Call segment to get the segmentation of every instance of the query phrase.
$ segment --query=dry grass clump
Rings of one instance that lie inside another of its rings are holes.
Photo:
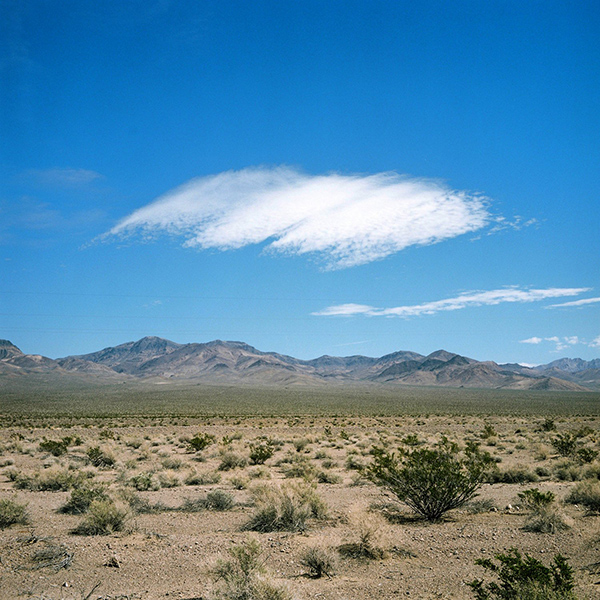
[[[352,510],[348,515],[348,522],[352,531],[352,537],[350,541],[343,544],[338,547],[338,552],[343,556],[351,558],[361,559],[378,560],[384,558],[386,553],[384,547],[387,543],[386,536],[386,532],[389,527],[383,517],[376,513],[366,511],[363,507],[359,507]]]
[[[220,463],[217,467],[219,471],[225,471],[232,470],[238,468],[244,468],[248,465],[248,460],[244,457],[239,454],[232,451],[229,451],[222,454]]]
[[[185,477],[184,480],[185,485],[192,486],[209,485],[219,483],[221,480],[221,474],[215,471],[209,471],[199,472],[194,470],[189,472]]]
[[[577,485],[569,494],[565,499],[565,502],[572,504],[576,504],[584,506],[590,513],[600,513],[600,481],[596,480],[585,480]]]
[[[307,568],[309,577],[316,579],[324,576],[331,577],[334,573],[337,561],[335,555],[328,549],[321,546],[308,546],[302,553],[300,559],[300,563]]]
[[[86,518],[71,532],[78,535],[107,535],[124,530],[129,515],[128,511],[118,506],[110,500],[95,500],[89,506]]]
[[[7,476],[14,482],[14,487],[18,489],[24,489],[32,491],[67,491],[81,485],[88,479],[94,477],[94,473],[87,471],[78,471],[76,472],[56,466],[29,475],[20,473],[15,471]]]
[[[265,573],[263,551],[258,541],[251,539],[244,543],[232,546],[228,551],[229,559],[219,559],[211,571],[217,585],[211,597],[215,600],[292,600],[289,592],[284,588],[273,583]]]
[[[327,517],[328,510],[326,504],[317,493],[314,487],[306,483],[294,485],[285,485],[281,487],[269,487],[265,485],[261,485],[254,488],[253,495],[256,505],[256,509],[250,520],[244,528],[248,530],[261,532],[280,531],[302,531],[306,529],[309,518],[323,519]]]
[[[27,511],[26,505],[17,502],[11,499],[0,499],[0,529],[4,529],[15,524],[26,525],[29,521],[29,517]]]

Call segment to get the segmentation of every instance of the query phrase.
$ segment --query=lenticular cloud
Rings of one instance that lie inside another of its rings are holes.
[[[252,244],[266,243],[266,251],[294,254],[313,254],[320,257],[328,268],[337,269],[364,264],[387,256],[412,245],[428,245],[483,228],[490,219],[485,198],[462,191],[452,190],[435,181],[409,178],[393,173],[369,175],[348,175],[332,174],[312,176],[287,167],[273,168],[250,168],[194,179],[167,193],[120,221],[103,237],[124,236],[140,233],[147,237],[162,233],[184,237],[184,246],[202,249],[232,250]]]

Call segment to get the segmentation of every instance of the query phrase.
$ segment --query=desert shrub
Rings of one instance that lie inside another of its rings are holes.
[[[558,510],[551,506],[546,507],[535,510],[528,518],[523,528],[526,531],[551,534],[570,528],[566,521]]]
[[[91,504],[95,500],[109,500],[104,488],[101,486],[84,486],[78,487],[72,490],[69,500],[64,505],[60,507],[59,511],[63,513],[72,514],[82,514],[86,512]]]
[[[126,502],[133,513],[138,514],[156,514],[172,510],[163,503],[161,502],[152,502],[136,493],[131,490],[124,489],[119,493],[122,500]]]
[[[352,530],[352,536],[351,541],[344,543],[338,547],[338,552],[343,556],[357,559],[378,560],[385,557],[385,551],[381,543],[381,539],[386,528],[386,522],[383,516],[379,514],[358,509],[351,511],[347,518]]]
[[[579,465],[575,464],[569,460],[564,460],[554,465],[553,470],[554,476],[561,481],[578,481],[582,479],[583,473],[582,469]]]
[[[296,452],[300,453],[302,452],[306,452],[308,447],[310,443],[310,440],[306,438],[302,438],[293,441],[293,444],[295,448]]]
[[[580,483],[569,493],[565,499],[565,502],[572,504],[576,504],[584,506],[591,513],[600,513],[600,482],[596,480],[587,480]]]
[[[329,469],[334,468],[338,466],[338,463],[334,460],[330,458],[324,458],[326,459],[322,460],[321,465],[324,469]]]
[[[108,535],[112,533],[121,531],[124,529],[126,521],[128,515],[126,511],[117,507],[111,500],[95,500],[89,505],[87,516],[72,532],[78,535]]]
[[[66,439],[58,440],[52,440],[44,439],[39,443],[39,447],[40,451],[47,452],[57,457],[63,455],[67,452],[68,446],[68,442]]]
[[[0,499],[0,529],[4,529],[14,524],[19,524],[24,525],[28,523],[29,519],[26,507],[27,506],[10,499]]]
[[[238,454],[234,452],[225,452],[221,457],[221,461],[217,468],[221,471],[226,471],[231,470],[237,468],[242,468],[246,467],[247,463],[247,459]]]
[[[216,441],[215,435],[208,434],[203,432],[197,434],[187,442],[190,450],[194,452],[199,452],[205,449]]]
[[[491,424],[487,423],[486,423],[480,436],[482,439],[486,439],[497,436],[497,433],[495,429]]]
[[[586,448],[581,448],[577,450],[575,455],[578,461],[582,463],[592,463],[598,456],[598,451],[594,450],[595,449],[584,447]]]
[[[562,456],[568,457],[574,455],[576,451],[577,447],[577,437],[571,433],[567,432],[563,434],[558,434],[551,442],[551,443],[559,454]]]
[[[205,500],[205,505],[208,510],[223,511],[231,509],[236,504],[232,495],[222,490],[215,490],[208,493]]]
[[[255,540],[249,540],[241,544],[232,547],[228,550],[229,560],[220,559],[212,570],[212,574],[219,586],[216,590],[215,596],[216,600],[290,600],[290,595],[285,589],[272,583],[265,575],[263,553],[260,544]]]
[[[328,550],[319,546],[310,546],[303,551],[300,558],[300,563],[308,569],[308,575],[312,578],[320,578],[324,576],[331,577],[335,569],[335,556]]]
[[[528,509],[535,510],[546,508],[554,502],[555,498],[555,494],[551,491],[541,492],[536,488],[531,488],[517,494],[523,505]]]
[[[133,476],[129,479],[128,484],[136,489],[136,490],[141,491],[157,490],[160,489],[160,483],[156,479],[152,473],[148,472],[143,472]]]
[[[286,478],[300,478],[309,479],[313,477],[315,472],[315,467],[310,462],[308,458],[304,456],[294,456],[291,460],[291,462],[282,466],[282,472]]]
[[[115,463],[114,457],[102,449],[98,446],[94,446],[89,448],[86,453],[89,461],[93,466],[100,468],[113,466]]]
[[[234,476],[229,479],[229,483],[231,484],[233,488],[238,490],[242,490],[247,488],[249,484],[249,478],[242,476]]]
[[[494,500],[489,498],[484,499],[475,499],[470,501],[464,505],[466,511],[472,514],[478,514],[497,511],[497,506]]]
[[[537,482],[539,478],[536,472],[532,471],[527,467],[522,465],[517,465],[503,471],[497,468],[495,468],[489,471],[486,477],[486,481],[489,483],[528,483]]]
[[[342,483],[343,480],[341,476],[337,474],[325,471],[319,471],[316,475],[317,481],[320,483],[337,484]]]
[[[269,469],[263,466],[259,466],[254,469],[252,469],[248,472],[248,476],[252,479],[269,479],[272,477]]]
[[[86,479],[94,475],[82,471],[74,472],[58,468],[51,468],[31,475],[17,474],[14,480],[14,486],[18,489],[25,489],[33,491],[67,491],[84,483]]]
[[[198,472],[192,471],[185,477],[184,482],[187,485],[206,485],[219,483],[221,479],[221,474],[215,471],[203,472]]]
[[[161,465],[164,469],[171,470],[176,470],[180,469],[183,465],[183,461],[179,457],[175,456],[176,457],[166,457],[161,460]]]
[[[172,488],[180,486],[181,484],[180,480],[176,473],[169,471],[158,473],[158,480],[160,487],[165,488]]]
[[[327,506],[312,486],[305,484],[303,485],[288,485],[277,488],[262,486],[254,488],[253,493],[256,505],[256,509],[249,522],[245,525],[245,529],[259,532],[282,531],[305,531],[309,518],[326,518],[327,512]]]
[[[270,439],[262,442],[250,445],[250,460],[251,464],[255,465],[264,464],[266,460],[272,457],[275,451],[273,443]]]
[[[364,469],[365,465],[356,454],[349,454],[346,459],[345,466],[346,470],[355,470],[359,471]]]
[[[541,427],[542,430],[548,432],[557,430],[556,429],[556,427],[554,419],[550,418],[546,418],[542,424]]]
[[[526,554],[524,557],[513,547],[505,554],[498,553],[495,557],[499,564],[490,559],[479,559],[475,562],[498,576],[499,582],[484,583],[483,580],[475,580],[468,584],[473,590],[477,600],[577,600],[572,591],[574,586],[573,579],[573,570],[562,555],[556,555],[551,566],[547,567],[541,562]]]
[[[468,446],[462,459],[454,449],[443,443],[434,449],[415,449],[403,454],[399,459],[379,448],[373,448],[374,461],[365,472],[375,482],[389,489],[402,501],[418,514],[430,521],[437,521],[448,511],[462,506],[474,497],[482,484],[489,466],[489,455],[480,452],[476,445]]]

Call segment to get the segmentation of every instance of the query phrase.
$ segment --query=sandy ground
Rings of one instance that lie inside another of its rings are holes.
[[[350,600],[360,598],[466,599],[475,597],[466,583],[477,577],[491,578],[474,560],[515,548],[549,564],[556,553],[563,553],[574,568],[580,598],[600,598],[600,517],[586,514],[582,507],[561,502],[577,482],[561,481],[556,475],[558,465],[566,464],[549,443],[558,433],[540,430],[541,418],[504,417],[483,419],[478,417],[350,418],[209,420],[158,426],[138,421],[122,421],[107,427],[60,424],[45,429],[12,427],[0,431],[0,496],[26,504],[30,522],[0,530],[0,599],[34,598],[48,600],[184,599],[215,598],[219,590],[210,571],[219,557],[226,557],[228,549],[250,538],[258,539],[263,549],[263,564],[272,582],[285,586],[294,599]],[[369,463],[371,445],[384,443],[393,449],[409,434],[416,434],[422,442],[435,443],[443,434],[460,443],[474,438],[497,459],[501,471],[521,465],[531,473],[537,469],[543,475],[537,482],[484,484],[477,499],[491,501],[482,513],[465,508],[450,512],[442,522],[431,524],[416,518],[387,491],[361,479],[356,469],[348,468],[347,460]],[[71,532],[85,517],[58,512],[70,497],[70,491],[15,490],[14,476],[70,468],[72,472],[87,470],[106,486],[109,494],[124,506],[119,490],[132,490],[130,480],[137,473],[150,472],[173,487],[135,492],[139,497],[176,509],[187,499],[204,498],[209,491],[222,490],[234,496],[235,506],[225,511],[204,510],[200,512],[164,511],[153,514],[129,513],[124,531],[105,535],[81,536]],[[252,489],[256,485],[280,486],[299,479],[285,478],[286,457],[301,456],[317,470],[338,476],[338,483],[313,483],[329,509],[327,519],[310,519],[304,532],[253,533],[242,530],[254,511]],[[534,487],[557,494],[557,507],[570,528],[550,534],[524,531],[529,512],[519,507],[518,492]],[[226,471],[218,471],[224,451],[248,458],[250,447],[259,437],[277,440],[276,452],[263,468],[251,465]],[[328,549],[337,561],[332,576],[311,580],[301,559],[304,549],[315,545]],[[369,528],[374,545],[386,551],[383,559],[372,560],[343,557],[336,550],[341,544],[356,542],[363,528]],[[598,450],[599,421],[582,417],[557,419],[557,431],[586,431],[581,443]],[[43,438],[58,440],[65,436],[79,436],[82,442],[58,458],[38,449]],[[86,449],[98,446],[117,460],[111,467],[97,468],[86,465]],[[199,454],[190,453],[186,440],[199,432],[215,435],[215,442]],[[190,472],[221,475],[219,482],[202,485],[185,485]],[[33,561],[45,547],[55,550],[53,565]],[[495,430],[495,436],[480,438],[486,423]]]

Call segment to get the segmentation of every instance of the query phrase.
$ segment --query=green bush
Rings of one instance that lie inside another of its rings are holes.
[[[54,456],[59,456],[64,455],[67,451],[68,446],[68,442],[66,439],[60,440],[48,440],[44,439],[39,443],[39,447],[40,451],[48,452]]]
[[[116,460],[109,454],[103,450],[98,446],[88,448],[86,453],[89,461],[92,465],[99,468],[113,466]]]
[[[448,511],[462,506],[474,497],[483,482],[491,460],[487,453],[481,453],[474,444],[466,448],[464,456],[460,457],[455,448],[443,442],[434,449],[416,449],[405,453],[399,458],[379,448],[373,448],[374,462],[364,471],[372,481],[389,489],[402,501],[418,514],[430,521],[437,521]]]
[[[209,434],[201,432],[197,434],[192,438],[188,442],[189,449],[194,452],[199,452],[205,449],[209,446],[214,443],[216,439],[214,435]]]
[[[572,591],[574,586],[573,579],[573,570],[562,555],[556,555],[552,564],[549,568],[536,559],[528,555],[522,556],[517,549],[513,548],[506,554],[497,554],[495,557],[499,564],[489,559],[479,559],[475,562],[498,576],[499,582],[484,583],[483,580],[475,580],[468,585],[474,590],[476,600],[576,600]]]
[[[273,456],[275,449],[272,440],[268,440],[263,442],[251,445],[250,456],[250,460],[251,464],[255,465],[264,464],[267,460]]]
[[[160,484],[154,477],[152,473],[148,472],[143,472],[138,474],[131,477],[128,482],[134,488],[139,491],[143,491],[156,490],[160,489]]]
[[[577,447],[577,437],[573,434],[567,432],[563,434],[558,434],[551,442],[554,447],[558,453],[562,456],[568,457],[574,455],[576,451]]]
[[[525,507],[535,511],[549,506],[555,501],[555,495],[552,491],[544,492],[540,492],[538,488],[534,488],[523,491],[517,494]]]
[[[14,524],[19,524],[23,525],[27,524],[29,520],[26,508],[26,505],[22,504],[10,499],[0,499],[0,529],[4,529]]]
[[[101,486],[84,486],[75,488],[71,491],[71,495],[68,501],[59,509],[61,513],[74,514],[82,514],[86,512],[93,501],[98,500],[109,500],[104,488]]]

